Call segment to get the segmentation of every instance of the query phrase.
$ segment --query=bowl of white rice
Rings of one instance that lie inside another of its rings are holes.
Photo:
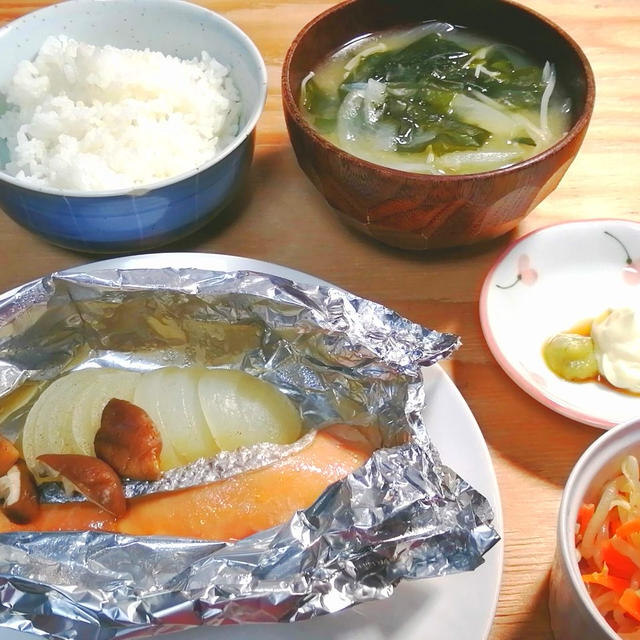
[[[231,202],[247,175],[253,152],[255,127],[266,98],[266,68],[256,46],[238,27],[214,12],[181,0],[68,0],[23,16],[0,29],[0,47],[3,63],[0,69],[0,208],[21,225],[53,243],[74,250],[107,253],[135,252],[166,244],[199,230]]]

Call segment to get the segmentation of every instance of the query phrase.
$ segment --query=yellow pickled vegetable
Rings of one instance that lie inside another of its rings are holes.
[[[567,333],[561,333],[548,340],[543,349],[543,356],[550,369],[559,376],[570,381],[591,379],[597,376],[598,372],[597,362],[595,357],[593,340],[589,336]]]

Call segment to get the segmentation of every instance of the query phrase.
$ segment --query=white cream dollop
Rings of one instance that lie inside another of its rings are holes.
[[[591,334],[595,347],[595,354],[599,371],[613,386],[635,392],[640,394],[640,311],[635,311],[630,308],[620,308],[611,311],[608,315],[593,321]]]

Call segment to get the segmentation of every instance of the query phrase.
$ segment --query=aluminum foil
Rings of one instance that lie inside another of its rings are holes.
[[[476,568],[498,539],[487,500],[441,462],[420,416],[425,400],[419,369],[449,355],[459,346],[459,338],[420,327],[379,305],[332,287],[298,284],[276,276],[246,271],[226,272],[161,268],[58,273],[0,296],[0,430],[11,437],[18,437],[28,408],[47,383],[72,368],[109,366],[141,371],[161,366],[194,364],[240,368],[278,386],[297,405],[309,431],[330,421],[377,422],[384,432],[384,444],[361,469],[328,488],[310,509],[296,513],[288,523],[234,543],[117,535],[100,532],[0,534],[0,625],[52,638],[86,640],[136,637],[173,631],[193,625],[275,621],[290,622],[336,612],[361,602],[390,596],[399,580],[432,577]],[[194,469],[179,472],[191,483],[206,476]],[[201,468],[216,469],[216,461],[202,461]]]

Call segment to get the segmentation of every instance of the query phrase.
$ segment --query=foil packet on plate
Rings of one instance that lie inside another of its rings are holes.
[[[247,271],[213,271],[191,268],[92,268],[55,274],[0,296],[0,431],[12,438],[18,437],[27,412],[39,392],[62,373],[74,368],[111,367],[142,371],[170,365],[238,368],[278,386],[297,406],[308,430],[329,422],[376,422],[383,431],[383,445],[360,469],[328,488],[309,509],[295,513],[289,522],[232,543],[155,537],[135,537],[96,531],[65,533],[0,533],[0,626],[60,639],[103,640],[169,632],[195,625],[301,620],[341,610],[361,602],[390,596],[400,580],[433,577],[476,568],[499,537],[492,525],[493,512],[486,499],[441,462],[420,416],[426,399],[419,369],[450,355],[460,344],[456,336],[422,328],[380,305],[330,286],[302,284],[269,274]],[[237,454],[164,473],[162,489],[191,486],[270,462],[273,451],[267,446],[255,456]],[[154,491],[143,483],[130,488],[129,496]]]

